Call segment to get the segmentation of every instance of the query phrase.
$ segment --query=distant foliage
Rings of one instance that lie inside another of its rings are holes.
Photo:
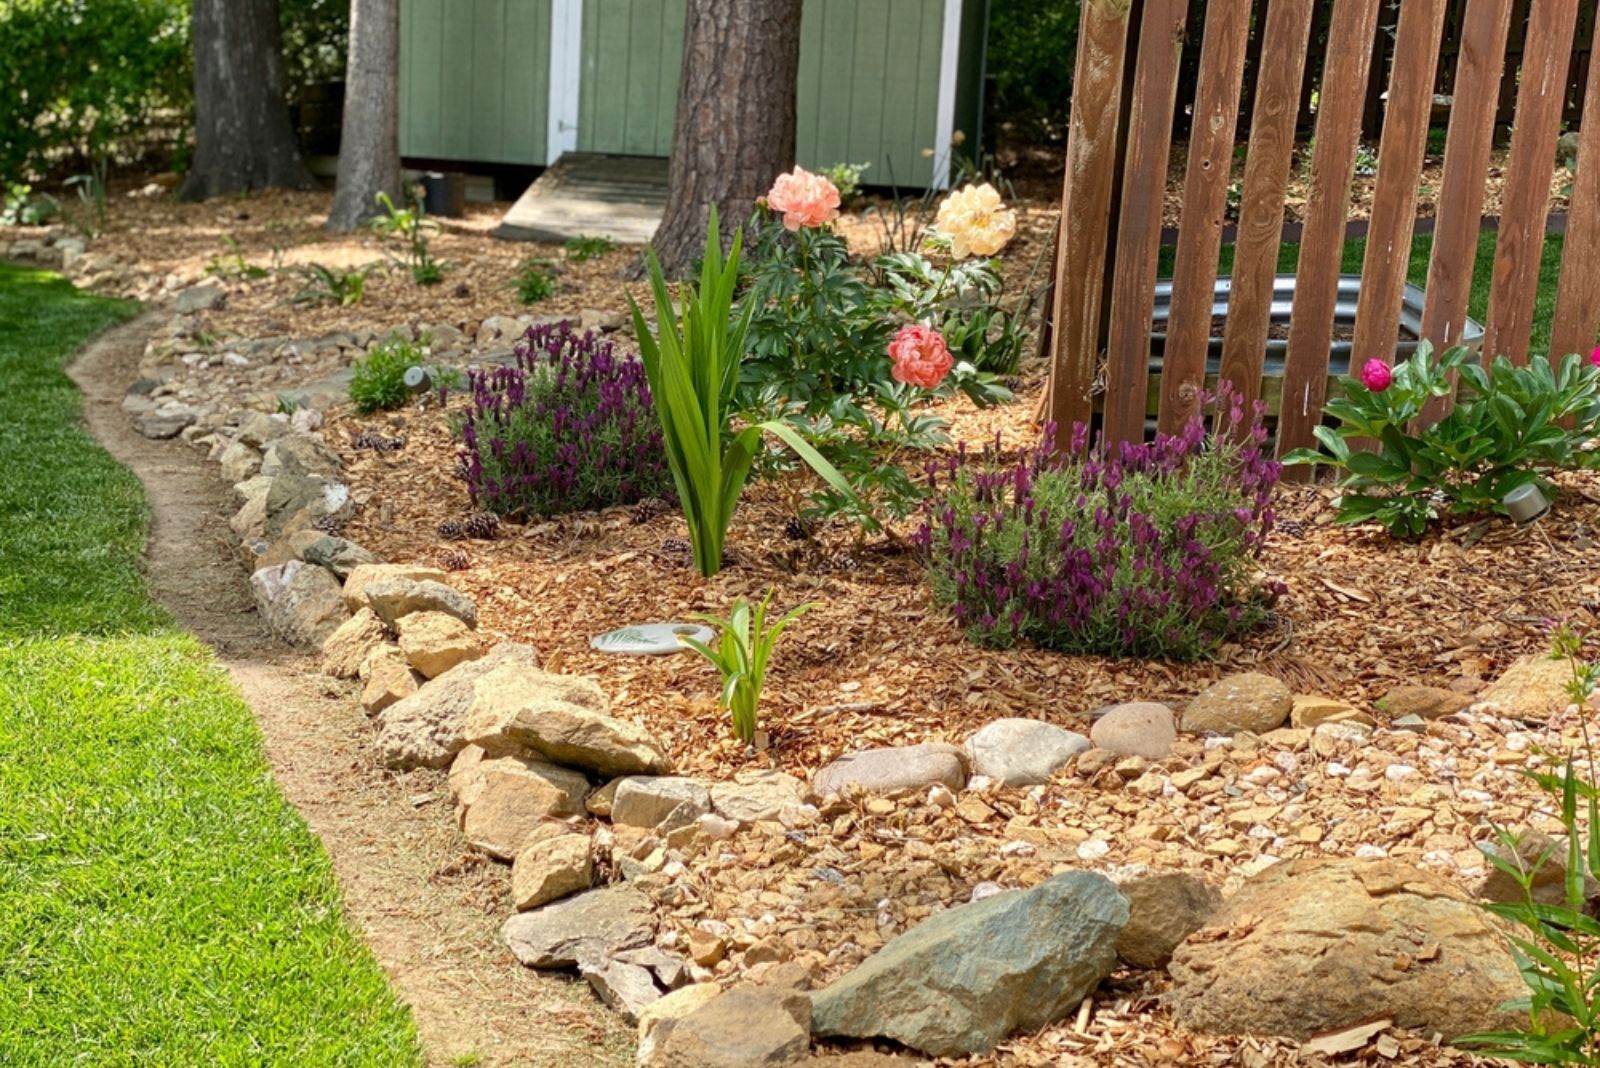
[[[1041,122],[1048,128],[1064,130],[1069,110],[1073,68],[1080,14],[1080,0],[992,0],[986,65],[995,77],[994,113],[1003,119],[1024,122]]]
[[[352,364],[353,375],[349,388],[349,396],[359,414],[368,415],[380,411],[397,409],[404,406],[411,395],[404,379],[407,369],[423,362],[425,354],[421,348],[399,338],[391,338],[374,345],[366,358]]]
[[[581,263],[607,255],[615,250],[616,244],[611,238],[604,236],[579,235],[568,240],[564,246],[568,262]]]
[[[553,268],[549,261],[541,258],[530,258],[522,262],[513,281],[513,285],[517,292],[519,301],[524,305],[533,305],[549,298],[557,292],[558,284]]]
[[[672,482],[643,364],[636,357],[617,354],[614,344],[591,331],[580,335],[565,322],[532,327],[516,347],[516,367],[469,372],[470,406],[456,428],[462,443],[459,471],[476,506],[507,516],[534,517],[633,503],[647,497],[672,497]]]
[[[1267,454],[1259,414],[1241,442],[1233,430],[1243,421],[1242,409],[1225,403],[1214,432],[1208,434],[1197,418],[1181,436],[1159,436],[1153,443],[1098,450],[1081,460],[1083,429],[1068,456],[1045,444],[1006,464],[992,450],[973,463],[962,453],[929,470],[937,491],[928,503],[916,543],[927,555],[931,586],[976,642],[1003,647],[1025,640],[1062,652],[1194,659],[1210,653],[1226,638],[1260,621],[1268,594],[1256,577],[1255,562],[1273,522],[1270,499],[1280,468]]]
[[[0,180],[24,181],[51,171],[82,171],[86,162],[116,155],[126,140],[141,137],[158,112],[175,108],[186,123],[192,94],[187,0],[6,0],[0,3]]]

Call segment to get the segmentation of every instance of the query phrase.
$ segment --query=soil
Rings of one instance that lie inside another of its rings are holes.
[[[108,451],[142,479],[152,511],[147,566],[153,595],[188,629],[212,646],[260,723],[275,782],[323,842],[334,864],[349,919],[365,939],[413,1013],[431,1066],[471,1062],[486,1066],[631,1065],[631,1031],[595,1000],[584,983],[527,971],[514,961],[498,935],[508,889],[508,870],[470,851],[440,810],[450,804],[441,776],[427,771],[400,775],[385,772],[372,751],[373,732],[345,685],[318,675],[315,663],[266,635],[254,610],[245,575],[231,555],[226,518],[235,509],[229,490],[200,452],[148,440],[136,434],[119,404],[160,313],[153,313],[104,334],[78,357],[70,373],[84,393],[87,427]]]

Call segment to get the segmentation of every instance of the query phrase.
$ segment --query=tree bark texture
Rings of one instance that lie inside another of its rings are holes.
[[[401,206],[401,166],[399,144],[399,77],[400,23],[399,0],[352,0],[345,99],[335,199],[326,225],[329,230],[350,230],[377,212],[376,194],[386,192]],[[483,76],[494,77],[497,72],[483,72]]]
[[[195,58],[196,148],[190,171],[179,193],[184,200],[195,200],[271,187],[315,188],[315,182],[302,159],[289,117],[277,0],[193,0],[192,27]]]
[[[669,276],[689,270],[703,252],[710,206],[715,203],[725,235],[744,220],[778,174],[795,165],[796,97],[802,0],[688,0],[683,58],[669,171],[669,195],[663,221],[651,243]]]

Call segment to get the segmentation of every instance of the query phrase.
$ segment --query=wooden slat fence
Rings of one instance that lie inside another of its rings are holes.
[[[1054,302],[1048,335],[1053,367],[1047,412],[1064,444],[1076,423],[1095,419],[1111,441],[1138,441],[1155,427],[1175,431],[1198,411],[1201,394],[1223,380],[1274,409],[1279,452],[1313,443],[1330,379],[1347,368],[1331,364],[1338,306],[1354,300],[1354,321],[1339,328],[1354,363],[1395,356],[1419,209],[1432,200],[1434,241],[1421,313],[1421,335],[1438,346],[1454,345],[1464,333],[1492,152],[1510,94],[1513,132],[1491,277],[1483,356],[1528,360],[1559,134],[1575,113],[1600,114],[1600,66],[1587,60],[1600,41],[1593,0],[1241,0],[1084,0],[1069,132]],[[1555,303],[1552,354],[1588,350],[1600,326],[1600,125],[1580,140],[1578,175],[1571,184],[1562,278]],[[1380,102],[1378,169],[1358,297],[1343,289],[1340,275],[1354,174],[1374,99]],[[1303,209],[1292,316],[1273,315],[1288,175],[1307,148],[1301,106],[1314,98],[1309,195]],[[1152,338],[1165,192],[1180,133],[1186,155],[1170,299],[1158,363]],[[1212,305],[1230,193],[1237,195],[1237,242],[1220,339]],[[1433,133],[1447,121],[1438,189],[1422,186]],[[1435,92],[1442,83],[1452,96],[1447,119],[1440,116]],[[1242,187],[1233,187],[1233,160],[1245,148]],[[1269,336],[1287,355],[1268,367]]]

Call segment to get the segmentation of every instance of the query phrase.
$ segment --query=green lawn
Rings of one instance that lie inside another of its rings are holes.
[[[62,370],[64,359],[94,332],[131,314],[130,306],[79,293],[56,276],[0,266],[0,1066],[404,1066],[422,1063],[412,1022],[366,949],[344,922],[330,863],[315,838],[272,785],[252,715],[202,644],[177,629],[147,595],[138,565],[147,516],[137,481],[88,439],[78,425],[78,397]]]

